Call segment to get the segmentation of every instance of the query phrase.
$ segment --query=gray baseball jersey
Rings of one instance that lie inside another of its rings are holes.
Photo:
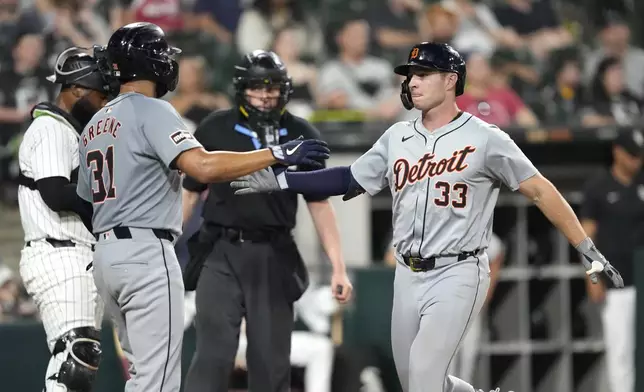
[[[520,183],[538,173],[536,168],[506,133],[464,111],[458,118],[446,125],[431,132],[424,128],[421,119],[396,123],[385,132],[372,148],[352,164],[351,171],[357,182],[372,196],[388,185],[393,198],[393,242],[398,254],[425,257],[441,255],[452,255],[487,247],[492,233],[492,218],[501,183],[516,191]]]
[[[179,153],[202,145],[189,133],[180,116],[168,102],[135,93],[127,93],[118,96],[97,113],[83,130],[80,143],[80,165],[77,194],[94,205],[93,225],[95,234],[104,232],[118,225],[142,228],[167,229],[179,236],[181,232],[182,221],[181,212],[181,174],[171,165]]]

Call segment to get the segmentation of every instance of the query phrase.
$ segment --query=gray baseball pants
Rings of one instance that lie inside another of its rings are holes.
[[[397,372],[404,392],[474,392],[473,386],[462,380],[447,374],[450,363],[469,327],[483,306],[489,285],[489,261],[485,253],[458,262],[456,257],[438,258],[434,269],[426,272],[413,272],[399,259],[395,273],[392,319],[392,349]]]
[[[101,234],[95,249],[93,265],[94,280],[100,295],[105,303],[105,310],[111,317],[117,329],[119,340],[126,356],[130,363],[130,377],[125,386],[125,392],[179,392],[181,381],[181,352],[183,335],[184,301],[184,288],[181,270],[171,241],[157,238],[151,229],[142,229],[130,228],[131,239],[117,239],[112,230]]]

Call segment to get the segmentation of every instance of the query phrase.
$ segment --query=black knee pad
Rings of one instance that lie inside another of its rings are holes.
[[[65,361],[62,363],[58,373],[51,378],[66,386],[70,392],[90,392],[92,388],[101,358],[102,354],[100,342],[100,332],[94,328],[90,327],[81,327],[70,330],[59,339],[56,343],[52,354],[55,356],[60,353],[65,352]]]

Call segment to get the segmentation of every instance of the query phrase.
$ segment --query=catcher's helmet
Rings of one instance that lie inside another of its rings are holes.
[[[173,91],[176,87],[178,79],[178,64],[172,56],[182,53],[180,49],[169,45],[162,29],[153,23],[137,22],[119,28],[112,34],[106,47],[102,48],[95,48],[95,55],[99,60],[99,65],[114,78],[123,83],[136,80],[148,80],[156,83],[156,96],[161,97],[169,91]]]
[[[410,52],[407,63],[394,68],[394,73],[408,77],[402,84],[401,99],[405,108],[409,110],[413,108],[411,97],[408,84],[410,79],[409,71],[411,67],[418,67],[432,69],[444,72],[456,73],[458,77],[455,90],[456,96],[463,95],[466,77],[466,69],[465,62],[461,55],[448,44],[429,42],[423,42],[413,47]]]
[[[100,92],[109,95],[110,93],[110,87],[109,82],[99,70],[97,60],[82,49],[77,47],[71,47],[62,52],[57,58],[54,68],[54,74],[47,77],[48,81],[62,85],[66,87],[75,85]]]
[[[279,57],[273,52],[261,50],[256,50],[245,55],[239,65],[235,66],[235,71],[233,79],[233,83],[235,88],[235,99],[241,110],[247,117],[259,120],[269,120],[278,121],[283,113],[293,91],[292,82],[288,74],[286,67]],[[256,108],[250,104],[244,91],[249,88],[261,88],[263,87],[279,87],[280,91],[280,95],[276,107],[269,111],[263,111]]]

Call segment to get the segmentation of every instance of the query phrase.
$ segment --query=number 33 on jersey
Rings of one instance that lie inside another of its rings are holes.
[[[352,173],[357,182],[372,196],[388,185],[393,196],[393,211],[394,239],[401,254],[425,257],[449,254],[457,254],[465,250],[469,251],[487,245],[491,233],[492,215],[502,182],[514,191],[518,189],[519,183],[535,175],[539,172],[508,135],[496,127],[482,121],[468,113],[464,112],[447,125],[431,132],[424,128],[420,119],[395,124],[387,130],[374,146],[351,166]]]

